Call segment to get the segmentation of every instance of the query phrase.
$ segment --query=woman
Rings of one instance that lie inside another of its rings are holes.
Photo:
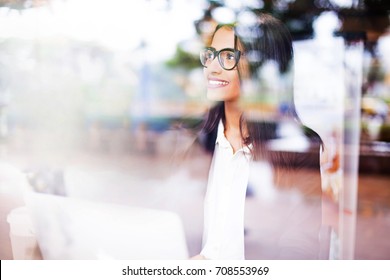
[[[246,119],[245,110],[241,105],[244,81],[255,77],[262,66],[267,63],[275,63],[281,75],[289,71],[293,57],[292,41],[287,28],[278,20],[268,14],[260,14],[256,22],[248,26],[238,26],[226,25],[218,26],[212,38],[211,44],[201,52],[200,59],[204,69],[204,75],[207,85],[207,98],[218,103],[209,112],[199,135],[199,139],[205,149],[213,154],[209,175],[204,211],[203,249],[192,259],[245,259],[244,240],[244,210],[249,178],[256,173],[251,167],[254,161],[267,161],[273,168],[275,186],[290,187],[304,183],[310,185],[303,188],[307,192],[321,192],[320,172],[318,157],[308,161],[304,154],[290,153],[269,149],[269,143],[274,137],[274,126],[267,122]],[[291,207],[281,211],[286,215],[275,234],[272,247],[275,258],[318,258],[320,246],[318,237],[321,224],[321,205],[317,204],[310,213],[304,213],[294,217],[288,213],[300,212]],[[289,123],[293,123],[296,128],[303,131],[306,139],[319,153],[321,141],[317,134],[300,123],[291,100],[284,111],[284,119]],[[298,175],[301,169],[314,165],[315,169],[314,175],[304,179]]]

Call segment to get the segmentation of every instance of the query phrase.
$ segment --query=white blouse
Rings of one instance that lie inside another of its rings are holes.
[[[233,153],[233,149],[224,134],[224,127],[221,120],[219,124],[214,154],[210,170],[204,208],[203,248],[200,254],[209,259],[245,259],[244,244],[244,210],[247,186],[249,175],[249,164],[251,160],[251,156],[250,149],[246,146]]]

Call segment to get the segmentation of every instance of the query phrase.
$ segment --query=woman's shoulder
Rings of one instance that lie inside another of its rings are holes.
[[[214,152],[218,131],[218,125],[223,117],[224,113],[223,106],[223,102],[218,102],[207,111],[202,117],[199,121],[197,125],[192,127],[192,131],[196,136],[196,142],[205,152],[210,153]]]

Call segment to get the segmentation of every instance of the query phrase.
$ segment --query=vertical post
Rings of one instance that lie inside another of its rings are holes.
[[[344,62],[345,76],[345,84],[343,142],[343,156],[341,160],[343,171],[343,187],[342,187],[339,211],[340,218],[339,223],[341,239],[340,248],[340,259],[354,259],[354,255],[356,231],[357,203],[358,183],[358,171],[360,138],[360,113],[362,89],[363,61],[363,54],[364,46],[362,40],[357,40],[350,42],[346,41],[345,46],[345,58]]]

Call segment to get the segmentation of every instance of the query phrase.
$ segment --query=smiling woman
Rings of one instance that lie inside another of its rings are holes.
[[[245,249],[244,212],[247,193],[251,191],[250,186],[256,181],[260,190],[266,188],[267,178],[258,168],[258,162],[264,162],[272,167],[273,185],[277,188],[296,189],[307,193],[301,195],[305,199],[321,193],[321,184],[319,162],[321,140],[315,132],[301,124],[295,110],[293,102],[287,104],[283,114],[283,122],[294,128],[294,135],[280,135],[287,143],[298,134],[317,152],[314,161],[308,159],[306,155],[275,151],[270,144],[275,137],[275,127],[263,120],[247,118],[248,114],[242,104],[245,91],[243,86],[245,81],[251,80],[255,83],[259,83],[257,74],[263,65],[270,63],[276,64],[280,76],[287,72],[291,67],[293,55],[292,42],[287,28],[278,19],[266,14],[259,14],[257,20],[251,26],[223,25],[217,27],[212,37],[211,44],[200,52],[200,61],[204,68],[204,76],[207,86],[207,98],[217,103],[209,111],[204,121],[198,137],[199,142],[212,155],[204,206],[203,246],[200,254],[193,258],[198,259],[245,259]],[[272,221],[277,221],[273,229],[273,238],[257,241],[271,248],[273,253],[272,258],[295,259],[315,259],[320,257],[320,244],[319,235],[321,224],[321,200],[319,195],[314,200],[314,206],[309,210],[300,208],[300,204],[291,196],[282,204],[275,205],[276,212],[268,215],[275,214]],[[300,175],[302,170],[308,166],[315,167],[310,176]],[[264,226],[268,221],[258,221]],[[259,180],[252,179],[260,176]]]

